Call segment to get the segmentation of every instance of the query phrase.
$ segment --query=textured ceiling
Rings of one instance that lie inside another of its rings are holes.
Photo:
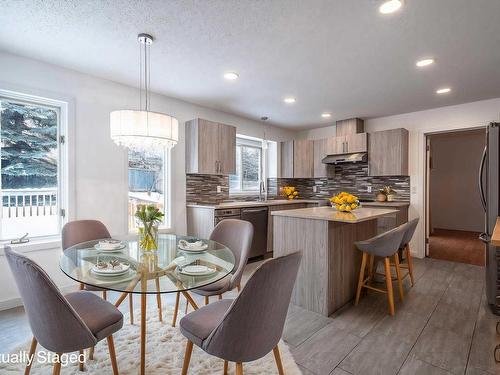
[[[272,123],[296,129],[323,126],[339,119],[357,116],[367,118],[408,112],[500,96],[500,0],[408,0],[402,10],[395,14],[385,16],[378,13],[379,0],[181,0],[177,1],[71,0],[0,0],[0,50],[30,57],[127,84],[138,85],[138,46],[135,36],[140,32],[149,32],[157,39],[152,48],[152,87],[154,91],[195,103],[256,119],[266,114]],[[438,63],[425,69],[417,69],[414,61],[425,56],[434,56]],[[224,81],[222,74],[229,70],[238,71],[240,80],[232,82]],[[452,94],[438,96],[433,92],[441,86],[452,86]],[[296,96],[297,103],[287,106],[281,100],[288,95]],[[324,120],[320,116],[323,111],[333,112],[333,118]]]

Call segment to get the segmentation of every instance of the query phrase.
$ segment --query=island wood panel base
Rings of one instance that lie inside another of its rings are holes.
[[[325,316],[329,316],[354,298],[356,289],[361,261],[361,252],[355,248],[354,242],[375,236],[377,231],[377,219],[352,224],[309,219],[279,216],[275,216],[273,221],[274,229],[273,242],[274,254],[275,258],[301,250],[303,258],[299,269],[296,283],[292,295],[292,303]]]

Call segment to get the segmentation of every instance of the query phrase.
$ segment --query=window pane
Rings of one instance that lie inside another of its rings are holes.
[[[58,128],[58,110],[40,105],[20,103],[1,99],[0,104],[0,112],[1,196],[2,201],[0,239],[13,239],[28,233],[30,237],[44,236],[58,234],[60,230],[58,210],[58,144],[57,140]]]
[[[138,204],[145,204],[154,205],[166,214],[165,209],[165,189],[166,183],[164,175],[164,152],[160,151],[141,151],[129,149],[128,154],[129,199],[129,229],[133,230],[137,227],[134,215]]]
[[[261,149],[253,147],[241,146],[241,162],[242,170],[241,174],[242,178],[242,189],[246,191],[254,191],[259,190],[260,175],[261,159]]]
[[[236,174],[234,175],[230,175],[229,180],[229,185],[230,191],[237,192],[241,190],[241,171],[242,167],[241,162],[241,146],[237,146],[236,149]]]

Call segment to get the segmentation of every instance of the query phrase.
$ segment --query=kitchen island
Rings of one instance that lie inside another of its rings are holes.
[[[297,251],[301,251],[303,256],[292,297],[292,303],[309,310],[328,316],[353,299],[356,289],[361,261],[361,253],[355,247],[353,242],[370,238],[377,234],[377,219],[398,212],[394,209],[376,208],[360,208],[349,213],[339,212],[330,207],[316,207],[272,212],[273,220],[273,239],[274,257],[282,256]]]

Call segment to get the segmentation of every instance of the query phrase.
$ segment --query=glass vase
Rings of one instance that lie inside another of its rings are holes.
[[[147,224],[139,226],[139,247],[143,252],[156,251],[158,248],[158,225]]]

